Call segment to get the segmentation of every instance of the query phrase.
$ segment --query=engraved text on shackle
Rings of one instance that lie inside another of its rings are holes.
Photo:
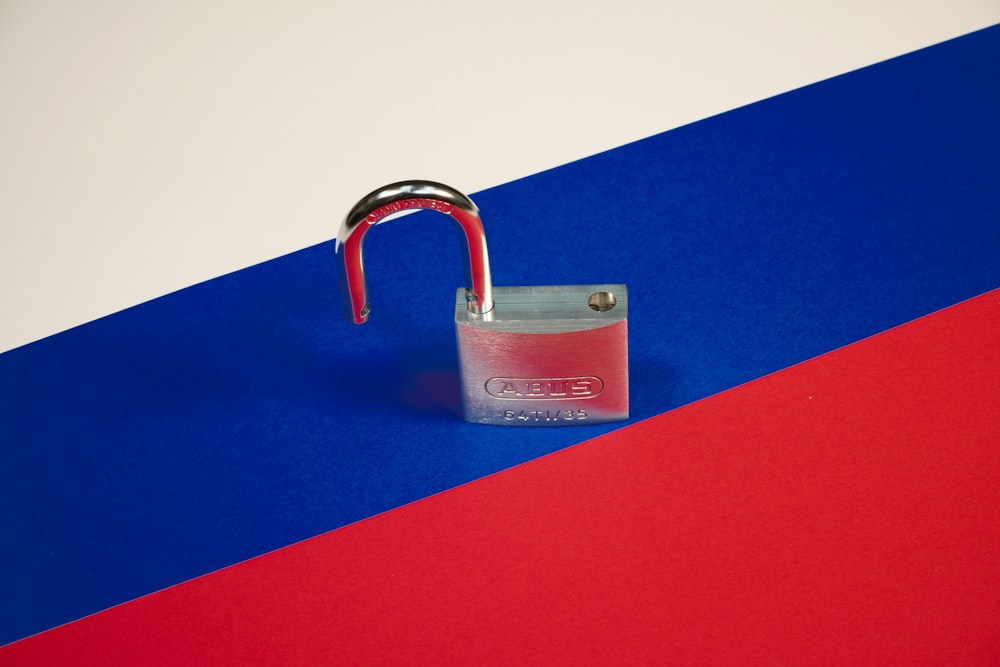
[[[388,203],[372,211],[366,216],[365,221],[370,225],[375,224],[384,218],[395,213],[408,210],[421,208],[435,210],[448,215],[452,209],[452,203],[430,199],[422,198],[415,198]]]

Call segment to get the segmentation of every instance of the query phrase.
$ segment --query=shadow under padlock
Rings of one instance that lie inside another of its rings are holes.
[[[339,401],[351,406],[355,415],[367,418],[377,418],[377,413],[386,410],[409,412],[425,416],[456,420],[462,420],[460,381],[457,363],[443,355],[440,346],[414,345],[410,343],[388,353],[377,355],[340,355],[336,365],[329,377],[330,386]]]
[[[462,412],[466,422],[515,426],[582,425],[623,420],[628,417],[628,295],[624,284],[500,287],[492,285],[486,240],[478,209],[470,199],[447,185],[428,181],[405,181],[377,189],[358,202],[345,217],[337,237],[337,251],[341,290],[348,320],[358,325],[368,321],[370,311],[362,255],[363,240],[368,229],[394,214],[405,210],[426,209],[448,215],[460,226],[467,287],[457,290],[454,320],[458,351]],[[417,374],[416,393],[427,389],[427,396],[448,391],[447,375]],[[420,387],[423,380],[430,383],[429,389]]]

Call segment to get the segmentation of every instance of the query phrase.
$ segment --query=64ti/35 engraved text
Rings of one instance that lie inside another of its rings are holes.
[[[586,420],[588,416],[586,409],[568,409],[564,410],[504,410],[503,415],[504,421],[541,422],[564,421],[575,421]]]
[[[524,400],[542,399],[555,400],[577,400],[593,398],[602,392],[604,385],[600,378],[592,376],[580,376],[560,378],[524,378],[494,377],[486,381],[485,388],[490,395],[501,399]]]

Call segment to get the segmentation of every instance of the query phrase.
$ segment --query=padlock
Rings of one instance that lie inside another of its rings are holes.
[[[366,230],[394,213],[414,209],[429,209],[448,215],[458,224],[462,234],[467,286],[456,292],[455,316],[464,416],[471,423],[519,426],[582,425],[623,420],[629,415],[628,388],[627,291],[624,284],[510,287],[493,287],[485,235],[478,209],[469,197],[448,186],[430,181],[405,181],[381,187],[360,200],[348,213],[339,230],[336,246],[341,280],[340,285],[348,320],[358,325],[367,321],[370,313],[361,249]]]

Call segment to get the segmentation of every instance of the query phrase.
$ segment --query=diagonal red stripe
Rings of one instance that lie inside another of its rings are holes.
[[[675,411],[467,485],[0,648],[0,664],[282,664],[485,663],[996,664],[1000,658],[1000,290]]]

